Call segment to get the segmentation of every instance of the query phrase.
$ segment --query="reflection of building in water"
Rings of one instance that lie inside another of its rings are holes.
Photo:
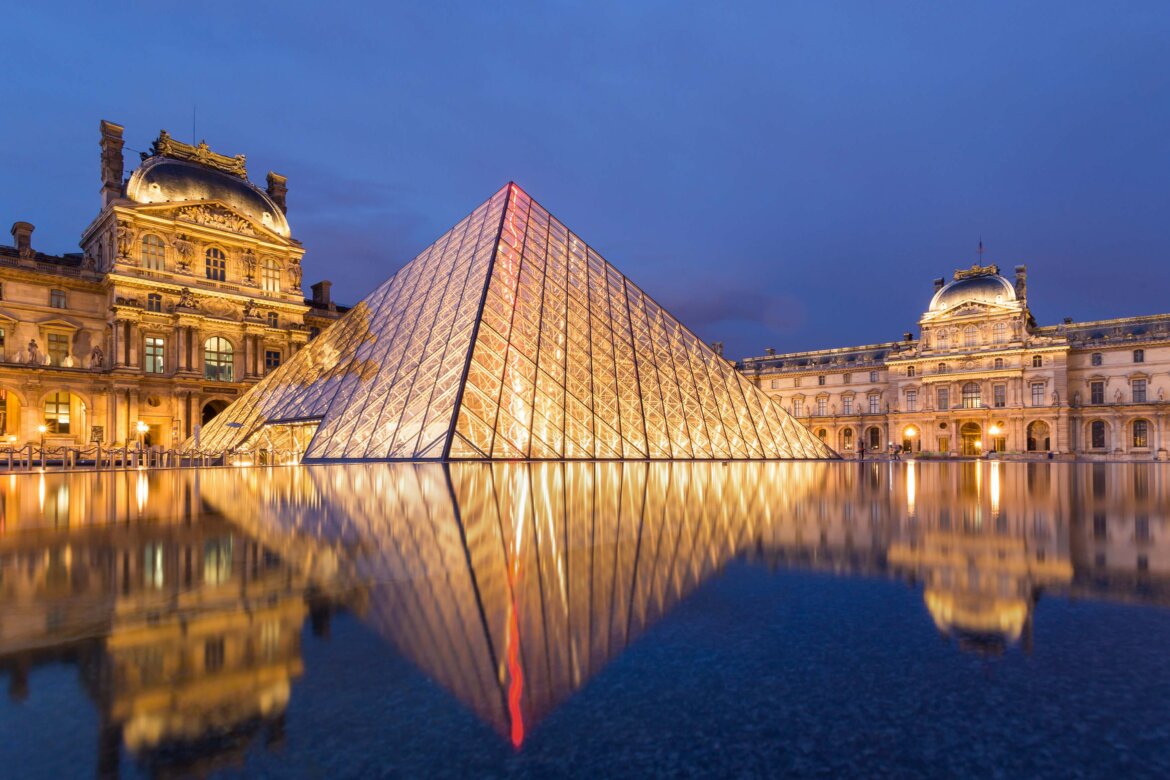
[[[1170,548],[1158,508],[1170,505],[1166,480],[1153,466],[1019,463],[607,463],[562,464],[375,464],[156,472],[141,485],[138,474],[24,476],[0,481],[0,659],[14,695],[23,696],[29,666],[59,657],[77,660],[104,722],[105,755],[117,758],[120,743],[153,767],[185,769],[197,751],[215,765],[263,734],[278,734],[293,680],[300,672],[299,629],[306,615],[306,593],[339,594],[398,651],[506,737],[519,744],[537,723],[710,577],[736,558],[840,573],[892,574],[923,586],[926,610],[941,631],[980,651],[999,650],[1018,639],[1027,641],[1037,599],[1044,591],[1170,605]],[[105,526],[74,512],[75,503]]]
[[[157,771],[204,771],[244,748],[251,736],[278,734],[292,679],[301,673],[299,636],[306,612],[303,581],[277,556],[217,516],[202,514],[194,488],[168,474],[122,473],[110,475],[31,475],[0,482],[6,517],[20,520],[0,529],[0,666],[11,675],[10,694],[24,697],[31,667],[60,658],[76,661],[103,723],[99,749],[104,770],[114,770],[122,746]],[[143,512],[136,501],[146,478],[151,510]]]

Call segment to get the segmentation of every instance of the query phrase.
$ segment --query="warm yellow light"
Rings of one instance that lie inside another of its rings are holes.
[[[906,437],[911,438],[917,436],[917,429],[913,427],[909,427],[905,429],[904,434]]]
[[[45,434],[48,430],[46,425],[42,424],[40,425],[39,425],[37,429],[40,434]]]
[[[994,436],[998,436],[1001,432],[1001,428],[997,425],[992,424],[989,429],[989,433]]]
[[[9,435],[7,439],[10,444],[14,444],[17,440],[17,436],[15,435]]]
[[[136,424],[136,429],[139,434],[145,434],[148,430],[148,426],[144,421],[139,420]]]

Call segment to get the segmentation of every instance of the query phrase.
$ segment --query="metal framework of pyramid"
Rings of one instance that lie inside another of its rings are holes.
[[[305,462],[338,460],[641,459],[645,460],[831,458],[836,454],[514,184],[509,184],[412,260],[332,326],[212,420],[201,432],[201,447],[219,452],[264,446],[296,448]]]

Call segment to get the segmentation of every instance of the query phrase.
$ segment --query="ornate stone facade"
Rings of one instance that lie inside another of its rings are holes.
[[[301,290],[303,246],[291,236],[286,216],[287,179],[270,172],[267,192],[248,181],[244,156],[228,157],[212,152],[205,143],[189,147],[162,132],[135,172],[123,179],[122,126],[101,122],[102,209],[81,236],[81,253],[54,256],[34,250],[31,241],[33,226],[23,221],[12,225],[13,247],[0,246],[0,443],[19,446],[44,439],[47,446],[136,443],[176,446],[247,388],[284,361],[339,315],[329,298],[328,283],[314,286],[314,299],[306,299]]]
[[[907,333],[901,341],[845,348],[752,357],[738,363],[741,370],[841,454],[886,453],[896,448],[926,455],[980,456],[994,450],[1004,457],[1065,457],[1136,460],[1166,459],[1170,427],[1170,314],[1038,326],[1027,305],[1027,267],[1016,266],[1014,281],[1001,276],[997,266],[977,266],[956,272],[953,281],[935,280],[935,294],[920,321],[920,337]]]

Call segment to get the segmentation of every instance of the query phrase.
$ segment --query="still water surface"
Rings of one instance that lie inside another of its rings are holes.
[[[0,477],[0,739],[0,775],[13,777],[242,775],[307,777],[714,774],[1169,776],[1170,767],[1170,468],[1164,465],[943,463],[638,464],[356,465]]]

